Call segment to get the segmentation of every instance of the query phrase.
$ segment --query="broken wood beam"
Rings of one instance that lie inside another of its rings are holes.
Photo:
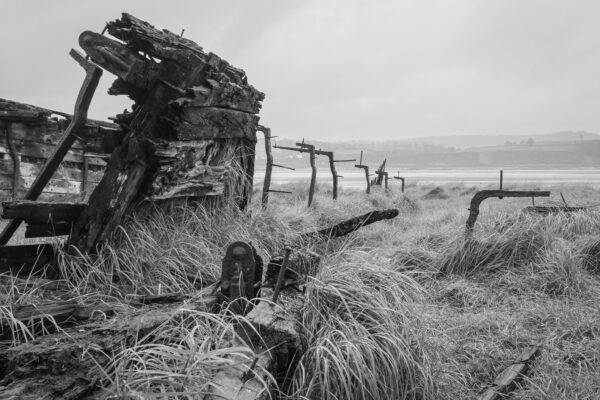
[[[524,378],[529,370],[531,364],[538,356],[541,352],[541,346],[537,345],[526,348],[519,357],[519,358],[501,372],[494,381],[493,385],[484,392],[477,400],[496,400],[506,398],[507,395],[516,388],[517,384]]]
[[[300,311],[304,302],[303,294],[296,292],[286,292],[281,300],[286,306],[282,307],[268,300],[272,297],[272,289],[262,289],[260,301],[237,326],[237,330],[239,337],[234,344],[248,347],[255,352],[255,360],[248,360],[234,355],[228,357],[234,362],[218,371],[210,383],[211,393],[205,398],[212,400],[265,400],[273,397],[271,390],[274,384],[278,382],[280,388],[285,387],[285,379],[291,365],[300,358],[304,350],[301,336]],[[271,377],[275,378],[277,382],[273,382]]]
[[[476,193],[471,200],[469,209],[470,213],[466,223],[466,229],[467,233],[471,233],[475,223],[479,214],[479,205],[485,200],[492,197],[496,197],[500,198],[505,197],[550,197],[550,191],[519,191],[497,190],[483,190]]]
[[[38,176],[29,189],[25,197],[26,200],[36,200],[52,176],[58,168],[64,157],[77,138],[77,134],[85,125],[87,118],[87,112],[99,81],[102,74],[102,70],[92,63],[88,61],[85,57],[75,50],[71,50],[70,55],[84,68],[86,75],[77,98],[74,109],[74,116],[53,153]],[[6,226],[0,235],[0,245],[6,245],[21,223],[20,219],[14,219]]]
[[[137,203],[148,200],[164,202],[172,199],[187,198],[199,201],[203,198],[228,196],[242,209],[249,203],[252,191],[258,114],[264,95],[248,83],[244,71],[233,67],[213,53],[205,53],[200,46],[167,30],[159,30],[125,12],[120,19],[107,23],[107,35],[87,31],[82,33],[79,40],[81,46],[93,61],[118,77],[109,93],[129,95],[135,102],[132,112],[122,113],[114,119],[127,133],[120,147],[114,151],[108,163],[104,177],[90,196],[87,207],[74,225],[70,244],[82,252],[95,251],[97,244],[108,239]],[[211,202],[211,207],[218,207],[225,202]]]
[[[387,210],[375,210],[339,223],[331,227],[326,228],[313,232],[304,233],[299,237],[306,238],[320,236],[327,238],[333,238],[343,236],[353,232],[363,227],[382,220],[392,219],[399,215],[399,209],[389,209]]]
[[[1,218],[6,219],[19,219],[29,224],[45,224],[61,222],[72,222],[76,220],[86,206],[86,203],[66,202],[43,202],[27,200],[2,201],[2,213]]]
[[[186,305],[177,304],[169,305],[163,307],[129,311],[125,315],[118,314],[113,318],[101,319],[72,327],[65,328],[63,333],[57,333],[39,337],[34,341],[6,349],[0,352],[0,365],[4,366],[0,386],[0,398],[16,398],[30,400],[46,398],[59,398],[69,400],[79,400],[84,395],[88,396],[100,393],[102,382],[97,376],[98,367],[106,369],[111,361],[111,355],[118,353],[125,347],[142,339],[150,339],[155,330],[170,320],[187,315],[191,311],[211,311],[215,305],[214,284],[198,292]]]

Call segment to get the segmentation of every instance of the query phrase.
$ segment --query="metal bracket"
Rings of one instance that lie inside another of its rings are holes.
[[[255,249],[252,245],[241,241],[237,241],[230,244],[227,249],[222,262],[221,281],[221,295],[230,302],[242,298],[250,300],[255,298],[262,279],[262,261]]]

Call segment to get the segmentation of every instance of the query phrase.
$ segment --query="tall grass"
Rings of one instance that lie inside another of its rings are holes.
[[[312,399],[374,399],[383,398],[406,399],[428,398],[432,392],[432,383],[425,356],[419,347],[418,339],[411,327],[414,316],[408,305],[421,296],[420,289],[417,283],[409,277],[395,270],[388,264],[373,264],[373,255],[359,251],[349,256],[347,248],[341,260],[332,257],[328,259],[310,287],[302,315],[302,322],[308,342],[308,349],[302,356],[292,377],[292,392],[290,397]],[[355,262],[343,262],[344,257],[351,257]]]

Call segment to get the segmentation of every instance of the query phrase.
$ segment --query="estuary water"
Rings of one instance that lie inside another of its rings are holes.
[[[388,171],[391,176],[398,174],[406,179],[406,184],[427,185],[455,184],[462,183],[469,185],[478,185],[497,184],[499,180],[499,169],[490,170],[460,169],[445,170],[441,169],[424,169],[402,170],[392,169]],[[512,184],[577,184],[587,184],[591,186],[600,186],[600,170],[590,169],[566,169],[542,170],[520,169],[508,169],[503,172],[504,187],[508,187]],[[310,181],[311,169],[298,169],[291,171],[274,168],[272,175],[272,185],[291,184]],[[358,169],[337,171],[343,177],[339,179],[339,187],[349,189],[365,188],[365,176],[364,171]],[[317,175],[317,183],[330,183],[332,179],[330,171],[324,168],[319,168]],[[262,184],[264,177],[264,169],[255,171],[255,184]],[[389,185],[400,185],[400,181],[393,179]]]

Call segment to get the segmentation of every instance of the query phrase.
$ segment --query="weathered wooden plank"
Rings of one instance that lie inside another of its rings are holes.
[[[16,150],[21,156],[21,158],[33,159],[43,163],[51,157],[54,150],[55,150],[56,146],[52,144],[48,144],[31,142],[27,142],[16,139],[14,141]],[[74,150],[70,149],[63,159],[63,162],[74,163],[83,163],[83,151],[79,150]],[[102,167],[106,167],[106,162],[103,158],[97,157],[89,157],[89,163],[95,165]],[[0,145],[0,153],[10,154],[10,149]]]
[[[46,237],[63,236],[70,235],[72,223],[68,222],[58,222],[50,224],[30,224],[26,225],[25,234],[24,233],[25,238],[33,238]]]
[[[19,188],[21,173],[21,166],[20,157],[16,149],[14,141],[14,133],[12,127],[12,123],[8,122],[9,123],[5,123],[5,127],[7,147],[9,148],[10,152],[10,156],[12,160],[13,164],[12,169],[12,191],[13,197],[16,197]]]
[[[270,301],[272,290],[262,288],[261,293],[262,300],[247,314],[245,319],[238,324],[237,331],[241,339],[233,345],[241,345],[250,347],[256,354],[255,360],[249,360],[236,356],[231,357],[233,363],[220,369],[211,382],[209,395],[204,398],[208,400],[226,399],[249,400],[271,399],[270,385],[275,383],[269,379],[269,375],[276,378],[285,376],[290,364],[295,357],[300,357],[303,350],[301,336],[300,311],[304,302],[302,294],[298,293],[285,294],[285,308],[277,305]]]
[[[63,136],[52,155],[48,160],[43,170],[38,176],[27,192],[26,199],[31,200],[35,200],[41,193],[44,187],[53,175],[76,138],[77,133],[85,126],[85,122],[87,118],[87,112],[97,85],[102,74],[102,70],[88,61],[79,53],[73,50],[69,54],[85,69],[86,75],[83,83],[76,101],[74,116]],[[5,245],[20,225],[20,220],[12,220],[4,229],[0,235],[0,245]]]
[[[73,115],[66,113],[41,107],[6,99],[0,98],[0,110],[7,111],[28,111],[40,114],[45,118],[47,118],[54,114],[64,117],[69,120],[73,119]],[[109,122],[91,119],[87,119],[86,126],[93,127],[100,127],[112,130],[120,130],[119,126]],[[67,124],[63,127],[66,128]]]
[[[399,209],[389,209],[387,210],[375,210],[359,216],[352,218],[330,227],[319,230],[315,232],[308,232],[301,235],[301,238],[307,238],[316,236],[320,236],[328,238],[340,237],[356,231],[357,230],[363,227],[379,221],[394,218],[399,215]]]
[[[104,303],[88,304],[82,304],[75,300],[68,301],[57,301],[44,303],[12,305],[8,307],[8,311],[11,312],[13,318],[21,322],[35,330],[35,325],[43,324],[45,320],[63,327],[74,322],[88,319],[97,313],[110,316],[114,313],[115,307]],[[0,324],[0,337],[10,337],[11,333],[11,326],[5,322]],[[31,332],[36,334],[39,332]]]
[[[149,163],[146,157],[151,151],[147,149],[148,143],[141,143],[134,137],[129,137],[121,147],[117,148],[111,157],[105,174],[94,190],[86,207],[74,225],[70,243],[83,252],[89,252],[94,250],[98,242],[106,240],[120,223],[121,219],[132,202],[138,195],[147,171],[149,167]]]
[[[147,336],[151,338],[154,330],[174,317],[185,315],[190,310],[211,311],[216,302],[216,297],[212,295],[215,286],[211,286],[199,292],[184,306],[178,304],[165,306],[160,309],[147,309],[131,312],[111,319],[65,328],[65,333],[48,335],[38,338],[33,342],[22,344],[0,352],[0,365],[4,366],[3,378],[0,382],[0,398],[27,400],[58,398],[70,400],[78,400],[82,398],[82,393],[90,397],[103,395],[99,392],[102,382],[98,377],[98,366],[107,367],[111,360],[110,355],[116,354],[129,344]]]
[[[51,179],[63,179],[77,181],[81,182],[83,178],[83,170],[84,162],[74,164],[74,163],[63,162],[59,167]],[[33,180],[35,179],[42,169],[44,164],[42,159],[33,159],[40,162],[34,162],[30,159],[26,159],[26,161],[20,161],[20,175],[26,179]],[[87,179],[94,182],[99,182],[104,173],[104,167],[99,165],[95,165],[88,170]],[[0,160],[0,175],[8,178],[12,177],[13,166],[11,160],[6,159],[4,160]],[[82,168],[77,167],[81,164]]]
[[[533,346],[524,350],[524,351],[515,362],[503,370],[495,379],[492,387],[488,388],[479,398],[479,400],[495,400],[505,398],[508,393],[515,389],[518,382],[520,380],[524,377],[528,370],[530,365],[541,352],[540,346]]]
[[[80,195],[80,181],[65,179],[51,179],[45,187],[43,192],[48,193],[58,193],[76,195]],[[18,193],[25,192],[30,188],[31,184],[35,181],[35,177],[25,176],[19,181],[19,185],[17,191]],[[8,179],[4,179],[0,178],[0,189],[13,191],[13,186],[12,181]]]
[[[170,198],[222,195],[224,191],[226,172],[225,166],[214,166],[206,165],[208,147],[213,143],[210,141],[162,141],[157,143],[154,152],[159,159],[159,166],[149,187],[145,193],[151,200],[162,200]]]
[[[4,273],[9,272],[15,274],[26,276],[41,270],[47,265],[51,263],[54,257],[54,250],[52,245],[46,244],[41,245],[27,245],[5,246],[0,246],[0,273]]]
[[[2,213],[1,217],[5,219],[20,219],[29,224],[44,224],[60,222],[72,222],[76,220],[85,207],[86,203],[66,202],[47,202],[24,200],[15,200],[2,202]]]

